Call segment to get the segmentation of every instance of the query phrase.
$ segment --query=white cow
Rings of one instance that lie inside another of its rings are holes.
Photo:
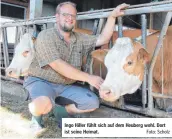
[[[142,82],[144,74],[144,65],[149,59],[149,55],[139,42],[137,42],[133,43],[130,38],[124,37],[122,38],[118,38],[115,43],[112,49],[108,50],[97,50],[93,52],[92,53],[92,57],[104,63],[107,68],[107,74],[105,80],[101,86],[99,92],[101,98],[107,101],[112,102],[118,99],[122,95],[134,93],[140,86]]]
[[[29,67],[31,63],[33,58],[34,58],[34,39],[32,39],[32,35],[29,33],[25,33],[21,38],[20,42],[17,45],[14,52],[14,56],[11,63],[7,69],[6,70],[7,77],[8,76],[15,78],[18,78],[20,76],[26,76],[28,72],[27,72]]]

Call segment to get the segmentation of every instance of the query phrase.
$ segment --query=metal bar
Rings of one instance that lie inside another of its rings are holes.
[[[7,2],[9,6],[9,4],[17,6],[26,7],[24,8],[28,7],[28,3],[22,2],[11,0],[1,0],[1,3],[5,2],[3,3],[7,4]]]
[[[9,65],[9,60],[8,47],[7,33],[7,32],[6,28],[4,28],[2,29],[3,41],[3,46],[4,60],[5,67],[6,69]]]
[[[147,111],[142,111],[144,110],[138,107],[135,107],[130,105],[126,105],[124,106],[125,110],[128,110],[137,112],[147,115],[155,117],[163,118],[161,117],[168,118],[172,118],[172,114],[166,112],[161,110],[154,109],[154,107],[151,111],[147,110],[149,111],[145,110]]]
[[[127,9],[137,8],[144,7],[153,6],[157,5],[166,4],[172,3],[172,0],[168,0],[170,1],[155,2],[142,4],[134,5],[129,6]],[[103,12],[110,11],[114,10],[114,8],[107,8],[109,9],[104,9],[92,11],[80,12],[79,11],[78,15],[87,14],[99,12]]]
[[[11,4],[6,2],[0,2],[5,5],[9,5],[14,7],[18,7],[20,8],[27,9],[25,8],[29,6],[25,4],[25,5],[20,6],[20,3],[15,4]]]
[[[119,39],[121,37],[123,37],[123,26],[122,28],[123,24],[122,17],[118,17],[118,35]]]
[[[158,98],[165,98],[172,99],[172,96],[163,94],[155,93],[152,92],[152,96]]]
[[[34,24],[33,26],[34,32],[37,32],[37,26]]]
[[[129,105],[124,105],[124,108],[130,110],[137,112],[143,112],[143,108],[141,107]]]
[[[17,25],[15,35],[15,43],[14,48],[15,48],[19,41],[19,37],[18,39],[19,33],[19,27]]]
[[[141,42],[145,49],[146,49],[146,43],[147,29],[147,19],[145,14],[143,14],[141,15],[141,19],[142,27],[141,25],[142,29],[141,27],[142,33],[142,37]],[[147,89],[146,82],[146,71],[147,69],[145,65],[144,70],[145,68],[144,72],[144,76],[142,86],[142,105],[144,110],[145,108],[147,95],[146,90],[147,92],[146,87]]]
[[[47,24],[45,22],[42,27],[44,31],[46,28],[47,30]]]
[[[5,70],[7,68],[3,67],[0,67],[0,69]]]
[[[93,35],[96,35],[97,30],[99,21],[100,20],[96,19],[95,18],[94,23],[92,31],[93,29]]]
[[[14,81],[18,83],[23,84],[24,81],[20,79],[11,78],[6,76],[0,75],[1,79],[7,80]]]
[[[139,8],[129,9],[124,10],[124,16],[129,15],[134,15],[146,13],[152,13],[161,12],[165,12],[172,11],[172,3],[169,3],[169,4],[153,5],[149,7],[143,7]],[[20,26],[23,25],[40,24],[47,23],[55,23],[56,21],[55,16],[51,16],[47,17],[44,17],[36,18],[33,20],[21,20],[10,22],[2,23],[1,26],[2,27]],[[90,14],[84,15],[78,15],[77,20],[84,20],[100,18],[107,18],[111,12],[99,12],[97,13]]]
[[[149,20],[150,18],[149,25],[149,29],[153,29],[153,13],[150,13],[150,17]]]
[[[102,17],[99,21],[99,22],[96,34],[100,34],[103,28],[103,26],[105,23],[105,19],[103,18]]]
[[[92,57],[91,59],[89,71],[89,75],[90,73],[92,76],[93,72],[93,68],[94,60]],[[89,87],[91,91],[92,90],[93,91],[94,90],[93,86],[90,85]]]
[[[109,43],[108,47],[110,50],[113,46],[113,34],[112,36]]]
[[[117,20],[118,18],[118,35],[119,39],[121,37],[123,37],[123,24],[122,17],[118,17]],[[119,99],[119,105],[122,105],[119,107],[123,107],[125,104],[124,103],[124,99],[122,95]]]
[[[26,26],[22,26],[21,31],[21,36],[25,34],[26,32]]]
[[[167,31],[169,24],[171,20],[172,14],[172,12],[168,12],[165,19],[164,24],[160,33],[160,34],[156,48],[154,51],[153,58],[152,56],[151,64],[149,68],[148,81],[148,106],[149,110],[151,110],[153,106],[153,102],[152,91],[152,74],[153,70],[157,57],[162,45],[163,41],[163,39]]]
[[[42,13],[43,4],[43,0],[30,0],[30,17],[29,15],[30,19],[33,19],[37,17],[41,17]]]
[[[172,3],[168,4],[164,4],[155,6],[145,7],[130,9],[128,9],[124,10],[124,16],[129,15],[134,15],[146,13],[150,13],[163,12],[172,11]],[[111,12],[111,11],[109,12],[102,12],[90,14],[84,15],[79,15],[77,19],[78,20],[92,19],[97,18],[107,18]]]

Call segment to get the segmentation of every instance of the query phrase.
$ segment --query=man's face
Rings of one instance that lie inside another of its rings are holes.
[[[60,29],[64,31],[65,32],[71,32],[75,25],[76,21],[76,16],[77,12],[75,8],[68,4],[69,5],[63,5],[60,10],[60,12],[56,14],[57,25],[58,24],[60,28]]]

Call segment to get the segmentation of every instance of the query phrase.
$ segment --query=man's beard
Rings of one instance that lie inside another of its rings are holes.
[[[73,25],[70,27],[69,27],[64,24],[65,25],[61,26],[61,29],[65,32],[71,32],[73,30],[74,26]]]

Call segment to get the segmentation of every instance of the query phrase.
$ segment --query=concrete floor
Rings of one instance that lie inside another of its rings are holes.
[[[31,116],[28,110],[28,101],[24,101],[27,96],[26,92],[23,90],[22,85],[15,83],[11,81],[7,81],[1,80],[1,105],[0,109],[1,121],[0,127],[1,125],[1,137],[6,138],[6,137],[25,138],[35,138],[28,128],[30,123]],[[84,117],[89,118],[143,118],[144,116],[134,114],[127,112],[122,111],[109,108],[102,106],[99,109],[91,113],[84,115]],[[44,118],[46,129],[44,133],[37,137],[38,138],[61,138],[61,129],[57,128],[57,126],[54,117],[50,117],[47,115],[45,115]]]

